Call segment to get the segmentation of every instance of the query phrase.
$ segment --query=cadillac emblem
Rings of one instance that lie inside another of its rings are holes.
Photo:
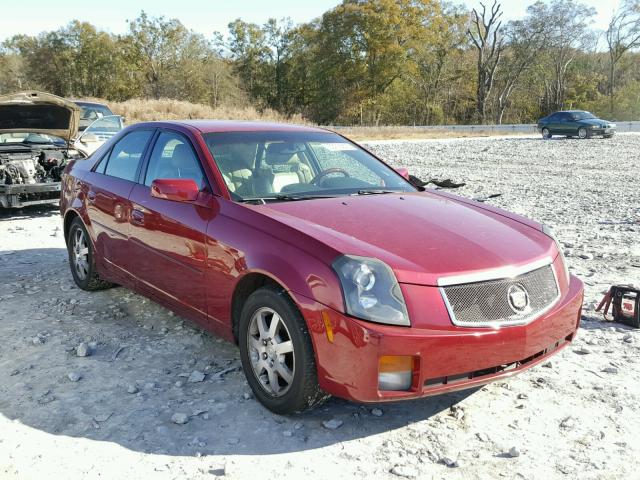
[[[526,314],[531,310],[530,305],[529,295],[526,289],[520,284],[513,284],[508,288],[507,293],[507,297],[508,303],[511,309],[517,314]]]

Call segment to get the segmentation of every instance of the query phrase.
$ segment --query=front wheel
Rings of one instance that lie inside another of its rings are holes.
[[[578,129],[578,137],[581,139],[586,139],[588,135],[586,128],[582,127]]]
[[[542,131],[542,135],[543,139],[551,139],[552,137],[552,135],[549,129],[547,128],[543,128]]]
[[[285,291],[270,287],[264,287],[255,291],[247,300],[242,310],[239,326],[239,343],[241,359],[246,378],[257,399],[268,409],[279,414],[288,414],[303,411],[315,406],[328,397],[320,388],[318,384],[315,358],[312,344],[305,321],[295,305]]]

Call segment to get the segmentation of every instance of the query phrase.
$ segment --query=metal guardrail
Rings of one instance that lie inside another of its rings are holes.
[[[359,131],[363,133],[370,129],[374,129],[377,131],[400,132],[413,131],[418,132],[422,131],[427,132],[450,132],[471,133],[475,132],[480,133],[494,134],[521,133],[537,133],[536,124],[493,124],[489,125],[444,125],[422,126],[382,126],[378,127],[362,126],[330,126],[329,128],[335,130],[342,130]],[[617,124],[617,132],[640,132],[640,121],[627,121],[623,122],[611,122]]]

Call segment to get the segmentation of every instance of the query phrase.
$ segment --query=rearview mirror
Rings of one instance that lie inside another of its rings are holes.
[[[155,179],[151,185],[151,196],[157,198],[174,201],[183,202],[191,202],[197,199],[200,190],[194,179]]]
[[[408,169],[403,167],[398,167],[400,168],[396,168],[395,171],[407,180],[410,180],[410,177]]]

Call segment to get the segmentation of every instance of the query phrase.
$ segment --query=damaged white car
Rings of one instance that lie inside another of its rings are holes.
[[[85,130],[82,136],[78,137],[80,107],[73,102],[51,94],[39,92],[20,92],[12,94],[0,96],[0,207],[9,208],[17,208],[32,205],[58,202],[60,197],[60,186],[61,174],[70,159],[87,157],[109,138],[122,128],[122,118],[104,117]]]

